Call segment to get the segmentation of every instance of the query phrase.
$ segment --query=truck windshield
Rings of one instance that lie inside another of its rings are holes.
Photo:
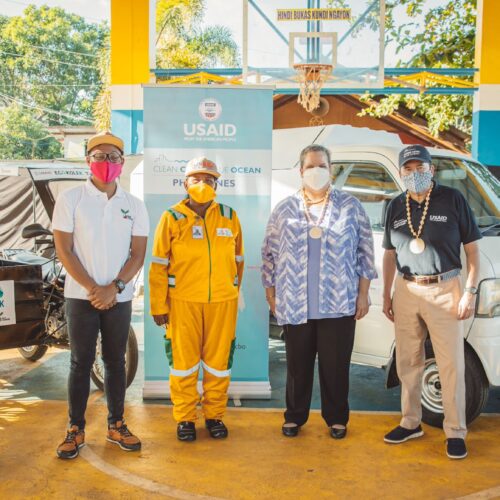
[[[472,209],[479,225],[486,226],[500,222],[500,182],[482,165],[472,161],[455,158],[445,157],[433,157],[433,164],[436,170],[435,174],[435,178],[439,183],[459,190],[465,197]]]

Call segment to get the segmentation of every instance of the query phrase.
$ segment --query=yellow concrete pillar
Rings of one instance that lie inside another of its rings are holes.
[[[474,156],[490,167],[500,167],[500,144],[498,140],[500,133],[500,63],[500,30],[497,23],[500,18],[500,0],[478,0],[475,65],[480,70],[475,79],[479,89],[474,98],[473,131],[473,138],[472,151]]]
[[[141,85],[150,82],[150,39],[154,39],[154,28],[155,0],[111,0],[111,66],[112,126],[113,132],[125,141],[127,153],[140,153],[143,149],[143,102]]]

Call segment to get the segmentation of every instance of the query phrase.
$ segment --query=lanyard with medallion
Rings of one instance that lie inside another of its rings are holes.
[[[302,190],[302,199],[303,199],[305,215],[308,222],[312,226],[309,231],[309,236],[314,239],[318,239],[321,238],[323,232],[320,226],[326,214],[327,210],[330,200],[330,196],[331,188],[329,188],[326,193],[323,199],[315,203],[322,203],[326,201],[323,208],[322,212],[315,224],[310,214],[307,201],[305,190]]]
[[[424,240],[420,236],[422,232],[428,210],[433,184],[431,186],[425,200],[425,204],[423,213],[421,217],[419,227],[417,232],[413,227],[411,218],[410,199],[410,194],[408,190],[406,196],[406,204],[407,220],[409,229],[414,238],[411,241],[409,247],[410,251],[414,254],[419,254],[424,251],[426,246]]]

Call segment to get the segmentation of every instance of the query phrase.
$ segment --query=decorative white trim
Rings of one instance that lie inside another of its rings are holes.
[[[228,394],[231,399],[260,399],[267,400],[271,399],[271,386],[269,381],[232,381],[230,384]],[[169,399],[170,395],[169,380],[155,381],[149,381],[145,380],[143,388],[143,399]],[[200,380],[198,383],[198,393],[202,393],[202,384]]]
[[[230,369],[226,370],[218,370],[213,368],[208,365],[203,361],[201,361],[201,362],[203,369],[215,376],[221,378],[227,377],[231,375],[231,371]]]
[[[163,265],[168,266],[168,265],[170,261],[168,258],[164,258],[153,256],[151,258],[151,262]]]
[[[180,370],[172,368],[170,368],[170,371],[171,375],[181,377],[186,377],[198,371],[199,369],[200,363],[197,363],[196,365],[186,370]]]
[[[111,86],[111,110],[143,110],[143,90],[141,84],[116,84]]]
[[[500,111],[500,84],[481,84],[478,91],[474,93],[473,104],[473,112],[482,111]]]

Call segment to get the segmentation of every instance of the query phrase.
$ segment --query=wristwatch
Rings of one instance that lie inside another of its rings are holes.
[[[120,279],[116,279],[112,281],[114,282],[116,289],[117,287],[118,294],[121,294],[124,290],[126,287],[126,285],[124,281]]]
[[[479,290],[475,287],[466,287],[465,286],[464,291],[469,293],[473,295],[477,295],[478,291]]]

